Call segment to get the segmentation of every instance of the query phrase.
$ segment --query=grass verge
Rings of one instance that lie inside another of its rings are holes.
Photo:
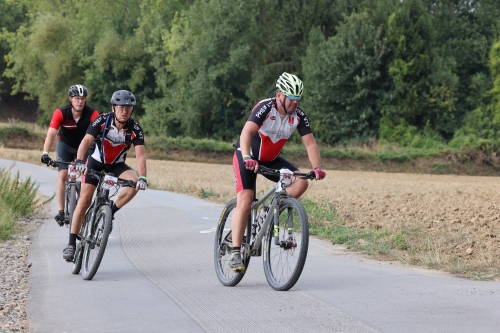
[[[36,210],[39,207],[44,204],[37,196],[38,185],[29,177],[22,181],[18,172],[11,178],[11,168],[7,169],[3,168],[0,171],[0,209],[2,213],[0,216],[0,241],[10,239],[17,230],[15,220],[20,217],[32,215]]]

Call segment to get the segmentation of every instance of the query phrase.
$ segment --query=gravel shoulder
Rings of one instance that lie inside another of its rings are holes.
[[[28,260],[29,250],[32,243],[32,234],[44,219],[37,217],[20,218],[17,223],[21,231],[16,234],[14,239],[0,243],[0,333],[15,332],[29,332],[29,322],[27,318],[26,305],[30,290],[28,282],[31,266],[32,265]]]

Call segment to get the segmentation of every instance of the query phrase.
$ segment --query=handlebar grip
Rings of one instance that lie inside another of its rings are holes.
[[[310,171],[309,174],[308,172],[306,178],[309,179],[316,179],[316,175],[314,171]]]

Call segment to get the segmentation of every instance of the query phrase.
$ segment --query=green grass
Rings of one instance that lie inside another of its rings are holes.
[[[9,169],[2,168],[0,171],[0,209],[2,213],[0,216],[0,241],[10,239],[16,231],[16,225],[15,220],[20,217],[32,215],[38,207],[45,203],[40,201],[36,196],[39,185],[32,181],[30,176],[24,180],[20,179],[19,171],[12,177]]]
[[[346,224],[338,217],[332,205],[328,203],[318,203],[307,199],[302,202],[307,211],[310,225],[310,234],[329,240],[334,244],[344,244],[347,248],[360,251],[367,254],[377,254],[388,255],[392,249],[406,250],[410,247],[403,231],[401,233],[391,234],[386,230],[379,228],[362,229],[344,225]]]
[[[213,189],[204,190],[206,189],[201,188],[199,192],[199,197],[200,197],[204,199],[209,197],[218,196],[218,192],[217,194]]]

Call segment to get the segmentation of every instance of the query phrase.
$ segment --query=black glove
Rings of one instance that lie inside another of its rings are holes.
[[[52,160],[49,156],[48,153],[44,153],[41,157],[41,162],[48,165],[52,162]]]

